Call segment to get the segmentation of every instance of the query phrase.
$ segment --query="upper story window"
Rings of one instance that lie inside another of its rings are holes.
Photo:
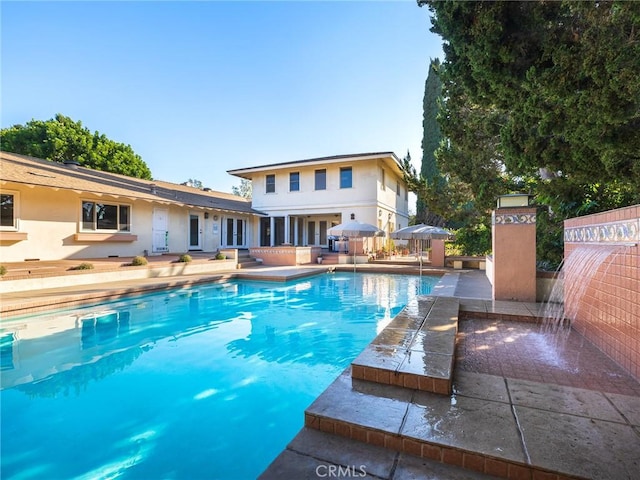
[[[381,188],[384,192],[386,189],[386,173],[384,169],[381,169]]]
[[[268,174],[270,175],[266,175],[266,193],[275,193],[275,174]]]
[[[0,228],[3,230],[18,230],[18,206],[19,196],[18,192],[3,192],[0,196]]]
[[[401,192],[401,188],[400,181],[397,181],[396,188],[397,197],[398,196],[400,196]]]
[[[289,190],[293,192],[294,191],[299,191],[300,189],[300,176],[299,172],[291,172],[290,175],[290,185]]]
[[[321,169],[319,170],[315,170],[315,190],[326,190],[326,169]]]
[[[340,188],[352,188],[352,167],[341,167],[340,170]]]
[[[130,232],[130,217],[131,207],[128,205],[117,204],[97,203],[90,201],[82,201],[82,231],[103,231],[126,232]]]

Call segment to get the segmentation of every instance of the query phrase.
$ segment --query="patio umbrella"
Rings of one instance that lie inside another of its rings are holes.
[[[451,240],[455,237],[452,233],[442,228],[423,224],[419,224],[402,228],[391,233],[390,237],[393,239],[410,240],[430,240],[434,239]],[[421,251],[419,256],[420,268],[420,275],[422,272],[422,253]]]
[[[332,227],[327,230],[327,235],[345,237],[350,239],[376,237],[384,236],[384,231],[371,224],[363,223],[354,220],[347,222]],[[354,272],[356,269],[356,252],[354,247]]]
[[[445,229],[438,227],[423,224],[419,224],[402,228],[391,233],[391,238],[396,239],[402,239],[406,240],[413,239],[427,240],[436,239],[440,239],[449,240],[453,239],[453,234]]]

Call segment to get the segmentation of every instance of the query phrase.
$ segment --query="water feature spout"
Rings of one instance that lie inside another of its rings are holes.
[[[570,327],[572,322],[576,319],[582,304],[582,300],[586,295],[597,296],[602,288],[601,282],[595,279],[598,271],[602,268],[606,271],[612,263],[616,256],[623,252],[632,245],[619,243],[613,244],[583,244],[575,248],[563,262],[559,269],[558,279],[545,303],[542,315],[543,324],[547,330],[556,331],[562,327]]]

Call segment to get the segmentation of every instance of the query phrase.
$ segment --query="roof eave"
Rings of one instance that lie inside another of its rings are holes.
[[[372,153],[340,155],[285,162],[276,163],[238,169],[227,170],[228,174],[251,180],[253,173],[290,168],[298,166],[309,166],[342,163],[353,161],[357,161],[370,160],[378,158],[391,158],[398,167],[401,168],[401,163],[394,152],[376,152]]]

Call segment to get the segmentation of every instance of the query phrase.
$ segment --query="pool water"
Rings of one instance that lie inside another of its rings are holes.
[[[3,322],[2,326],[1,457],[0,477],[4,479],[240,479],[257,477],[303,426],[303,411],[349,364],[388,322],[415,296],[430,293],[438,277],[335,273],[282,284],[243,281],[208,285],[135,297],[128,300]]]

